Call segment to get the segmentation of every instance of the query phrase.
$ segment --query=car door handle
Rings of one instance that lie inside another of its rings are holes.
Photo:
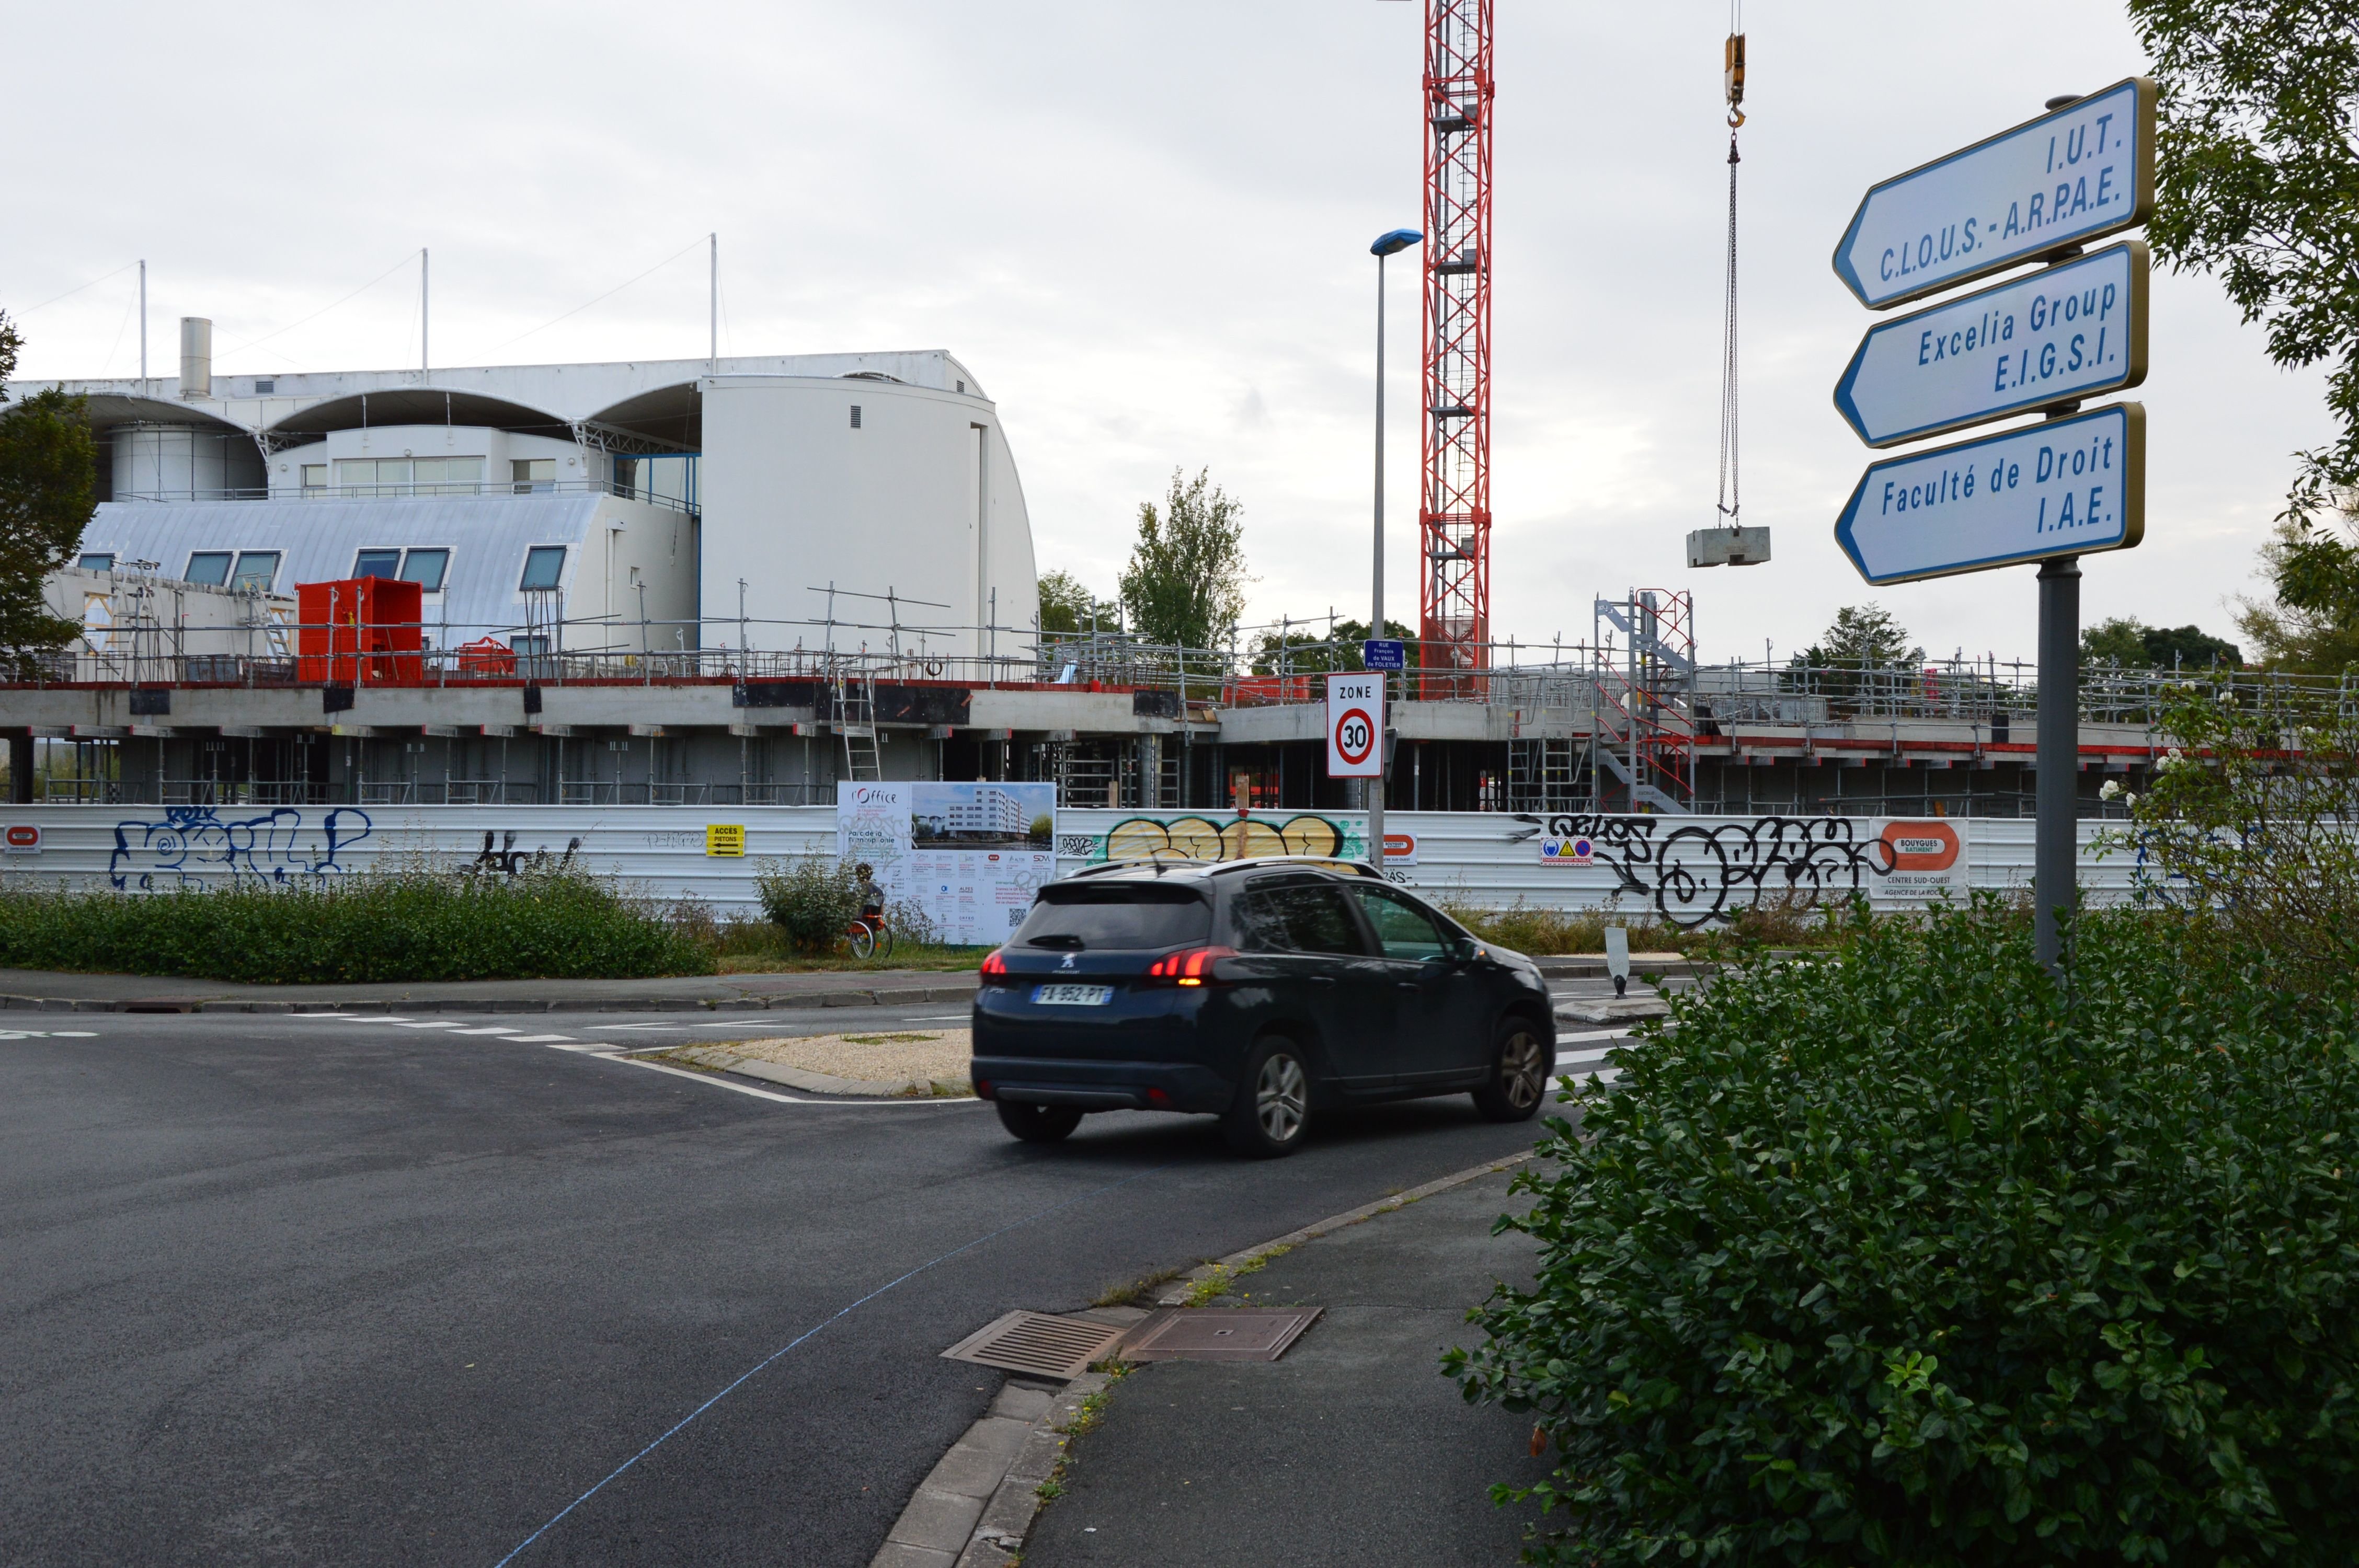
[[[1414,992],[1420,989],[1418,983],[1408,981],[1396,981],[1397,989]]]
[[[1336,983],[1336,977],[1326,975],[1314,975],[1310,978],[1312,983],[1322,985],[1332,985]]]

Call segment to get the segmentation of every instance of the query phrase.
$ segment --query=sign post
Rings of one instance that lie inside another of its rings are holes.
[[[1383,863],[1382,801],[1377,794],[1383,784],[1386,678],[1382,673],[1357,672],[1327,675],[1327,771],[1330,777],[1370,779],[1369,854],[1380,869]]]
[[[2080,413],[2082,399],[2140,384],[2146,373],[2147,253],[2136,241],[2082,254],[2084,243],[2144,223],[2154,207],[2156,83],[2135,77],[2093,95],[2049,99],[2044,115],[1869,189],[1836,249],[1833,269],[1864,305],[1879,310],[2029,262],[2047,268],[1875,327],[1865,334],[1833,392],[1838,411],[1869,447],[1889,446],[2028,412],[2045,422],[1871,463],[1836,522],[1836,540],[1868,583],[1886,584],[2039,562],[2035,943],[2039,962],[2060,974],[2062,915],[2077,892],[2079,556],[2136,546],[2144,534],[2145,409],[2132,402]]]

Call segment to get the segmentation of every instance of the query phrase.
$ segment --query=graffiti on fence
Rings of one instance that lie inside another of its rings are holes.
[[[107,874],[114,888],[147,891],[219,881],[255,881],[281,885],[344,873],[350,870],[344,853],[370,835],[374,827],[366,812],[351,806],[326,810],[316,829],[307,830],[303,810],[283,806],[248,816],[224,818],[216,806],[166,806],[162,820],[128,820],[116,823]]]
[[[1201,816],[1135,816],[1117,823],[1102,836],[1074,836],[1060,846],[1062,852],[1093,861],[1232,860],[1262,856],[1298,855],[1349,859],[1364,852],[1364,834],[1324,816],[1305,814],[1280,822],[1247,817],[1216,819]]]
[[[578,834],[570,838],[561,855],[553,863],[545,845],[527,851],[516,849],[517,833],[512,829],[498,837],[495,848],[495,831],[487,829],[484,832],[482,850],[467,864],[466,871],[475,873],[497,873],[514,877],[527,871],[569,871],[583,840]]]
[[[1804,911],[1859,892],[1921,899],[1963,890],[1965,865],[1961,825],[1947,821],[1864,823],[1860,818],[1764,816],[1713,824],[1646,816],[1517,816],[1537,829],[1544,862],[1605,869],[1615,879],[1615,890],[1649,903],[1663,921],[1683,930],[1730,919],[1768,900]]]

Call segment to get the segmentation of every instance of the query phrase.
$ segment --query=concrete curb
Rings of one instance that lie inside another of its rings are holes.
[[[1534,1156],[1528,1151],[1451,1174],[1399,1194],[1316,1222],[1288,1234],[1207,1263],[1179,1277],[1156,1299],[1158,1307],[1185,1306],[1197,1286],[1209,1279],[1234,1273],[1237,1270],[1272,1253],[1292,1248],[1487,1175],[1527,1162]]]
[[[971,1000],[976,989],[971,982],[957,985],[817,991],[771,996],[721,998],[689,994],[609,998],[425,998],[297,1000],[157,997],[110,999],[47,998],[12,994],[0,995],[0,1011],[71,1012],[302,1014],[324,1012],[455,1012],[476,1013],[600,1012],[662,1011],[749,1011],[886,1006]]]

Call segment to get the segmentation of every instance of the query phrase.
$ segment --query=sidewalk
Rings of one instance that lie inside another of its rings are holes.
[[[1331,1564],[1343,1568],[1515,1563],[1534,1506],[1495,1507],[1486,1492],[1492,1482],[1527,1483],[1546,1475],[1549,1461],[1528,1458],[1529,1421],[1493,1407],[1469,1407],[1437,1366],[1442,1349],[1480,1336],[1462,1316],[1504,1275],[1527,1283],[1531,1242],[1521,1236],[1491,1237],[1492,1219],[1524,1200],[1506,1196],[1511,1173],[1496,1173],[1308,1243],[1240,1280],[1220,1306],[1323,1305],[1326,1314],[1276,1364],[1165,1362],[1144,1364],[1110,1389],[1101,1425],[1071,1441],[1062,1493],[1038,1514],[1022,1552],[1026,1568],[1166,1563],[1198,1568]]]
[[[0,1008],[60,1011],[202,1011],[269,1012],[369,1011],[509,1012],[892,1006],[925,1002],[967,1002],[973,995],[976,976],[972,973],[882,969],[615,979],[535,979],[320,985],[255,985],[179,978],[0,969]]]

